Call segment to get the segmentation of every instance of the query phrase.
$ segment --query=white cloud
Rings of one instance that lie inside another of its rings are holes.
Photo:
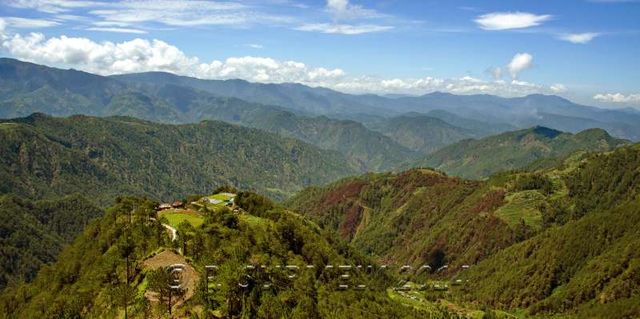
[[[163,71],[205,79],[243,79],[254,82],[271,83],[293,82],[314,86],[320,86],[351,93],[391,93],[422,94],[433,91],[446,91],[459,94],[484,93],[508,96],[517,96],[533,93],[556,93],[553,88],[522,81],[488,81],[469,76],[449,79],[441,79],[432,77],[387,79],[367,76],[351,76],[341,69],[336,68],[314,67],[295,61],[281,61],[266,57],[244,56],[204,62],[197,57],[189,56],[178,48],[163,41],[138,39],[116,43],[107,41],[103,42],[96,42],[89,39],[63,36],[48,38],[40,33],[4,35],[0,38],[0,48],[16,58],[42,64],[61,67],[68,67],[104,75],[151,71]]]
[[[294,28],[295,30],[311,32],[317,32],[331,34],[356,35],[361,34],[387,31],[395,28],[390,25],[384,25],[372,23],[364,23],[356,21],[344,22],[340,22],[340,20],[358,20],[376,18],[381,18],[386,17],[374,10],[363,8],[362,6],[352,4],[347,0],[327,0],[326,9],[331,15],[333,19],[332,23],[305,23]]]
[[[529,53],[517,53],[512,59],[510,63],[507,66],[508,71],[513,79],[516,79],[519,73],[531,67],[532,66],[533,58]]]
[[[602,94],[597,94],[592,98],[600,102],[615,103],[636,103],[640,104],[640,94],[630,94],[626,95],[619,93],[606,93]]]
[[[595,38],[596,37],[600,35],[599,33],[594,33],[588,32],[590,33],[580,33],[564,34],[559,36],[559,39],[573,43],[578,44],[584,44],[589,42]]]
[[[550,15],[539,15],[523,12],[495,12],[493,13],[485,14],[477,17],[475,20],[479,27],[486,30],[503,30],[525,28],[537,26],[553,17]]]
[[[388,26],[368,24],[359,25],[341,24],[320,23],[316,24],[305,24],[294,29],[301,31],[322,32],[320,33],[334,34],[355,35],[367,33],[388,31],[394,28],[392,26]]]
[[[6,4],[13,7],[33,10],[61,16],[72,10],[82,10],[85,15],[97,21],[94,23],[103,23],[121,27],[125,24],[130,25],[144,23],[162,24],[170,26],[205,26],[210,25],[243,26],[256,24],[293,23],[293,18],[285,16],[275,15],[257,11],[257,6],[251,6],[238,2],[231,1],[179,0],[154,0],[99,1],[65,0],[9,0]]]
[[[37,19],[17,17],[2,17],[6,25],[15,28],[46,28],[55,26],[60,24],[55,21],[44,19]]]
[[[110,27],[89,27],[91,28],[87,28],[87,30],[94,31],[106,32],[125,33],[141,34],[145,34],[148,32],[143,30],[130,28]]]
[[[346,19],[367,18],[371,18],[378,17],[383,16],[374,10],[367,9],[359,5],[350,4],[349,0],[327,0],[326,6],[328,11],[337,19]]]
[[[89,7],[93,6],[104,5],[104,2],[92,1],[70,0],[8,0],[5,4],[13,7],[27,9],[34,9],[42,12],[51,13],[59,13],[66,12],[73,9]]]
[[[550,86],[550,90],[555,93],[564,93],[568,91],[567,87],[565,85],[561,84],[554,84]]]
[[[264,47],[264,46],[260,44],[250,43],[251,44],[246,44],[246,46],[254,49],[263,49]]]

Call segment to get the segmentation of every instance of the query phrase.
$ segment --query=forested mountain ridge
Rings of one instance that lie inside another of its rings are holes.
[[[438,118],[416,113],[409,113],[387,119],[380,123],[369,125],[374,130],[379,131],[388,136],[399,144],[407,148],[422,154],[429,154],[447,145],[449,145],[464,139],[470,138],[482,134],[471,129],[466,129],[454,126]]]
[[[261,129],[304,141],[325,149],[339,151],[347,156],[354,166],[364,171],[375,170],[385,170],[395,167],[397,163],[416,158],[417,154],[398,144],[389,138],[354,121],[344,121],[310,115],[301,115],[283,107],[266,104],[271,100],[259,100],[259,104],[224,95],[218,96],[204,90],[199,86],[189,86],[179,81],[149,81],[141,83],[133,83],[117,80],[125,77],[104,77],[73,70],[63,70],[7,59],[0,59],[0,85],[0,117],[9,118],[27,116],[35,112],[40,112],[56,116],[68,116],[78,114],[97,116],[129,116],[162,123],[195,123],[205,120],[218,120]],[[176,76],[157,74],[160,78]]]
[[[42,271],[33,283],[10,288],[0,295],[0,314],[8,318],[40,317],[45,318],[121,318],[126,310],[130,318],[165,317],[192,318],[242,317],[261,318],[361,318],[386,317],[419,318],[423,317],[458,318],[456,312],[438,304],[428,307],[412,307],[388,297],[386,287],[394,284],[394,274],[352,272],[349,281],[367,285],[367,289],[340,289],[342,271],[336,265],[369,265],[369,259],[348,247],[312,223],[258,195],[243,192],[238,194],[237,202],[243,213],[233,213],[228,209],[188,208],[189,214],[201,216],[202,225],[183,222],[178,227],[178,239],[172,242],[160,222],[166,222],[154,208],[157,203],[137,198],[121,198],[109,209],[104,217],[94,222],[62,253],[58,262]],[[167,288],[173,277],[166,275],[172,260],[179,260],[188,273],[182,276],[183,287],[170,294]],[[296,265],[300,270],[278,270],[286,265]],[[209,273],[204,270],[206,265],[217,265],[216,271]],[[185,256],[176,253],[178,246]]]
[[[525,308],[529,314],[546,316],[561,313],[583,317],[629,318],[639,315],[640,282],[637,282],[640,257],[637,253],[640,209],[640,144],[617,148],[605,153],[580,153],[568,158],[558,167],[532,172],[510,172],[497,174],[483,182],[467,182],[432,171],[417,169],[397,174],[372,174],[344,180],[323,188],[309,188],[290,200],[287,204],[336,232],[359,248],[383,261],[411,262],[415,265],[447,265],[454,275],[463,264],[472,266],[457,277],[470,283],[457,296],[468,302],[481,302],[498,309],[513,310]]]
[[[445,147],[427,156],[413,165],[434,167],[449,174],[473,179],[485,178],[499,171],[524,168],[540,159],[562,158],[577,151],[607,151],[629,142],[625,140],[614,138],[605,131],[600,129],[590,129],[575,134],[567,133],[543,127],[533,127],[533,128],[504,133],[479,139],[468,139]]]
[[[21,199],[14,195],[2,195],[0,199],[0,253],[2,257],[0,261],[0,291],[8,285],[14,285],[24,281],[29,281],[34,278],[38,270],[44,265],[54,262],[65,244],[72,242],[75,237],[84,230],[89,221],[102,216],[103,211],[92,204],[82,196],[70,196],[52,200],[29,201]]]
[[[276,198],[283,198],[307,185],[326,183],[334,179],[354,173],[343,156],[337,152],[325,151],[299,141],[256,130],[219,122],[205,121],[198,124],[178,125],[159,124],[125,117],[101,118],[74,116],[67,118],[55,118],[35,113],[27,118],[0,121],[0,147],[3,155],[0,170],[3,182],[0,191],[35,199],[48,198],[81,192],[101,205],[110,202],[118,195],[138,194],[160,199],[171,199],[193,193],[202,193],[223,184],[232,184],[257,189]]]

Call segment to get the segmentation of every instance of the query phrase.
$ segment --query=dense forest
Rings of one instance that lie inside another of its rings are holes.
[[[444,147],[412,165],[422,165],[436,168],[449,174],[474,179],[485,178],[500,171],[525,168],[540,161],[566,157],[578,151],[606,151],[629,142],[611,136],[605,131],[601,129],[590,129],[574,134],[562,132],[544,127],[534,127],[534,128],[504,133],[479,139],[469,139]]]
[[[469,283],[460,293],[453,296],[454,300],[483,303],[495,308],[516,311],[524,308],[529,315],[547,316],[556,313],[585,317],[634,317],[640,314],[637,304],[640,285],[638,273],[638,247],[640,176],[640,145],[622,146],[609,153],[578,153],[568,158],[559,166],[534,172],[517,171],[497,174],[483,182],[462,181],[431,170],[418,169],[397,174],[372,174],[343,180],[323,188],[309,188],[287,202],[289,206],[305,214],[366,252],[385,260],[430,264],[436,266],[449,265],[443,274],[456,275],[463,264],[473,265],[461,278]]]
[[[275,198],[286,197],[306,186],[324,183],[354,173],[342,155],[336,152],[322,150],[299,141],[252,129],[211,121],[188,125],[164,125],[125,117],[101,118],[74,116],[67,118],[53,118],[38,113],[28,117],[0,122],[0,176],[3,182],[0,186],[0,193],[12,193],[31,199],[52,198],[68,194],[81,193],[100,205],[106,205],[119,195],[143,195],[165,200],[170,200],[192,193],[207,192],[219,185],[228,184],[258,190]]]
[[[0,253],[2,257],[0,261],[0,290],[11,284],[17,284],[23,281],[29,281],[34,278],[38,270],[44,265],[55,261],[63,246],[73,241],[76,237],[92,219],[101,217],[103,212],[82,196],[70,196],[52,200],[31,201],[22,199],[14,195],[0,196]]]
[[[152,201],[135,198],[119,198],[104,217],[91,223],[72,245],[65,249],[56,263],[43,269],[33,283],[7,289],[0,298],[0,312],[7,318],[39,317],[44,318],[121,318],[126,311],[130,318],[167,317],[172,310],[172,316],[196,318],[228,317],[249,318],[370,318],[374,317],[397,318],[458,318],[457,314],[437,305],[427,309],[405,306],[387,297],[386,287],[394,286],[393,274],[352,271],[348,283],[363,284],[370,288],[361,290],[339,288],[345,281],[337,265],[369,265],[373,262],[303,217],[282,208],[257,194],[239,193],[237,199],[243,214],[235,214],[226,209],[200,211],[204,216],[204,223],[197,227],[185,222],[178,226],[179,240],[172,242],[160,223]],[[150,269],[147,263],[159,256],[176,256],[175,247],[180,247],[185,256],[176,257],[197,271],[191,290],[175,292],[172,298],[164,287],[171,281],[162,268]],[[293,272],[276,268],[296,264],[301,270]],[[218,266],[214,275],[204,272],[206,264]],[[252,270],[241,271],[246,265],[253,265]],[[309,270],[305,265],[315,265]]]

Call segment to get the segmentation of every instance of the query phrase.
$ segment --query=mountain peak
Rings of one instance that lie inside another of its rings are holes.
[[[536,126],[532,128],[531,127],[531,132],[537,135],[542,136],[552,139],[563,133],[561,131],[542,126]]]

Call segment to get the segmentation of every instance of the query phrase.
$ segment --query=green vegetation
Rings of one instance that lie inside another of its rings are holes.
[[[628,142],[611,137],[606,131],[599,129],[591,129],[575,134],[566,133],[543,127],[534,128],[504,133],[477,140],[469,139],[443,148],[421,160],[417,164],[436,168],[449,174],[474,179],[485,178],[500,171],[521,169],[533,164],[532,168],[537,168],[551,167],[561,161],[553,162],[551,158],[563,158],[577,151],[608,151]],[[548,164],[542,163],[540,159],[544,159]]]
[[[341,154],[322,150],[298,141],[255,130],[217,122],[206,122],[188,125],[165,125],[128,118],[97,118],[82,116],[54,118],[36,114],[26,118],[4,121],[13,124],[8,129],[0,130],[0,151],[3,155],[0,165],[0,193],[14,193],[27,198],[53,198],[69,194],[82,193],[103,206],[119,195],[141,195],[163,200],[171,200],[193,193],[203,193],[221,185],[229,184],[247,188],[255,188],[281,199],[282,193],[289,194],[309,185],[325,183],[353,172]],[[267,192],[266,189],[276,189],[280,192]]]
[[[0,290],[9,285],[14,285],[22,281],[31,281],[41,267],[54,261],[64,245],[72,241],[77,234],[81,232],[91,219],[101,216],[103,212],[81,196],[69,196],[54,200],[28,201],[15,196],[0,196],[0,260]]]
[[[384,260],[419,265],[426,263],[435,269],[448,263],[452,269],[467,264],[472,264],[522,239],[521,233],[533,233],[531,228],[510,227],[494,212],[503,205],[506,192],[504,188],[491,187],[482,183],[449,177],[441,173],[426,169],[416,169],[396,174],[373,174],[343,180],[323,188],[309,188],[284,204],[311,217],[324,227],[335,230],[341,236],[363,251]]]
[[[182,222],[186,222],[190,224],[194,227],[198,227],[203,224],[204,218],[200,214],[196,212],[191,210],[173,209],[162,211],[162,212],[158,214],[160,218],[166,218],[170,226],[177,228]]]
[[[538,208],[545,202],[546,198],[536,190],[525,190],[527,191],[514,192],[505,197],[505,205],[504,205],[495,211],[495,215],[503,220],[512,227],[515,227],[522,223],[535,229],[540,229],[542,226],[542,215]]]
[[[302,115],[284,108],[290,104],[271,103],[269,99],[248,99],[254,103],[232,97],[226,97],[230,91],[210,93],[191,83],[163,83],[161,74],[139,83],[127,83],[127,77],[120,77],[123,81],[72,70],[61,70],[8,59],[0,59],[0,118],[24,117],[39,112],[57,116],[68,116],[78,114],[97,116],[128,116],[156,122],[175,124],[180,123],[195,123],[205,120],[217,120],[260,129],[287,137],[292,137],[324,149],[338,151],[348,159],[349,166],[362,171],[389,169],[404,161],[417,158],[417,154],[402,146],[380,133],[369,129],[356,121],[338,120],[306,112]],[[228,136],[219,143],[231,143],[238,140]],[[279,192],[291,193],[291,189],[274,188]],[[303,96],[305,106],[314,101]],[[243,187],[250,185],[237,185]]]
[[[91,223],[82,235],[63,251],[58,262],[42,271],[33,283],[9,288],[0,297],[0,312],[9,318],[39,317],[50,318],[121,318],[126,310],[130,318],[156,317],[167,318],[170,308],[173,316],[204,318],[213,316],[271,318],[356,318],[389,317],[416,318],[420,317],[453,318],[458,317],[441,306],[422,309],[406,306],[388,297],[385,288],[395,280],[385,275],[377,276],[355,273],[350,280],[367,284],[372,290],[339,290],[340,272],[324,268],[328,264],[368,264],[369,260],[304,219],[272,203],[268,203],[270,210],[261,212],[256,205],[252,207],[260,215],[208,214],[200,227],[192,227],[189,235],[182,233],[186,255],[185,262],[197,272],[188,278],[196,280],[193,286],[187,285],[183,291],[170,297],[165,284],[172,281],[167,272],[162,270],[160,256],[165,256],[167,265],[183,257],[161,251],[171,244],[161,225],[145,216],[154,203],[136,198],[121,198],[101,219]],[[293,278],[286,272],[276,270],[276,265],[297,265],[302,266],[312,264],[317,267],[312,270],[300,270]],[[243,265],[266,265],[270,271],[265,273],[260,266],[251,271],[251,280],[245,281]],[[218,265],[219,271],[210,275],[208,289],[206,284],[204,265]],[[246,289],[239,286],[239,282],[248,282]],[[259,198],[245,192],[244,198]],[[267,289],[262,285],[268,282],[272,283]]]
[[[638,304],[640,292],[640,242],[638,234],[640,227],[640,145],[621,146],[607,153],[581,153],[568,157],[559,167],[535,172],[507,172],[494,175],[485,182],[467,182],[428,170],[413,170],[397,174],[378,174],[346,179],[324,188],[309,188],[287,203],[351,241],[353,245],[385,261],[391,260],[436,266],[448,264],[450,268],[441,273],[446,276],[457,275],[465,284],[445,298],[458,304],[483,304],[497,315],[499,309],[518,313],[522,316],[559,317],[632,318],[640,315]],[[473,265],[459,274],[455,270],[462,264]]]
[[[475,136],[474,131],[454,126],[438,118],[416,113],[410,113],[394,117],[376,124],[371,125],[372,129],[379,131],[388,136],[401,145],[419,153],[424,154],[431,153],[447,145],[452,144],[461,140]]]

